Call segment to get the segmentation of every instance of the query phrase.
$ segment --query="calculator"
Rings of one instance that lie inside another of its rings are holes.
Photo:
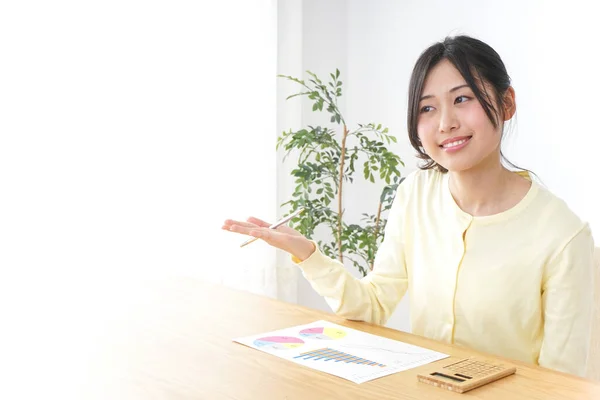
[[[516,373],[516,368],[513,366],[489,360],[474,357],[456,361],[444,366],[432,366],[428,371],[416,375],[419,381],[425,383],[455,392],[463,393],[473,389]]]

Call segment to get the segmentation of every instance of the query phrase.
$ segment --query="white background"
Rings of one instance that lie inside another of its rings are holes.
[[[0,2],[0,302],[2,310],[2,357],[3,391],[16,390],[6,398],[34,398],[67,396],[80,380],[84,360],[105,332],[105,321],[123,307],[123,296],[134,296],[123,286],[127,280],[186,275],[273,295],[272,282],[275,278],[262,266],[274,262],[275,252],[263,246],[250,246],[246,252],[234,251],[244,238],[219,230],[224,219],[255,213],[268,219],[275,217],[276,154],[275,149],[276,2],[271,0],[202,2],[114,0],[90,2],[60,0],[51,2],[22,0]]]

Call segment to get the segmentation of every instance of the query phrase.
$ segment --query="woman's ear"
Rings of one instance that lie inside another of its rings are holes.
[[[509,86],[504,95],[504,104],[503,102],[504,107],[503,109],[504,121],[508,121],[513,117],[516,112],[516,105],[515,92],[512,86]]]

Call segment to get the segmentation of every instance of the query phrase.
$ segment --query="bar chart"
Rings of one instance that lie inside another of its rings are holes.
[[[347,353],[328,348],[322,348],[312,351],[303,353],[293,358],[297,359],[310,360],[328,362],[342,362],[348,364],[357,364],[381,367],[386,367],[386,365],[371,361],[363,358],[357,357]]]

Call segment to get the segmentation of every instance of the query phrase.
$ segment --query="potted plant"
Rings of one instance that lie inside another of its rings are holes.
[[[343,263],[346,258],[365,276],[372,268],[377,249],[383,239],[387,212],[391,206],[398,185],[404,180],[398,168],[405,165],[400,158],[385,147],[392,142],[396,143],[396,138],[388,133],[388,129],[374,123],[359,124],[351,131],[337,105],[338,98],[342,96],[342,82],[340,78],[340,72],[337,68],[330,76],[331,80],[325,84],[314,72],[306,71],[310,77],[307,81],[284,75],[277,76],[295,82],[301,87],[301,91],[288,96],[286,100],[298,96],[306,96],[313,102],[312,111],[331,113],[330,122],[336,125],[337,130],[328,127],[308,126],[295,132],[285,130],[277,139],[277,147],[285,150],[284,161],[292,152],[297,154],[297,164],[291,173],[295,179],[295,188],[290,200],[280,205],[289,207],[291,213],[303,206],[304,212],[292,219],[290,225],[308,238],[312,238],[318,226],[325,225],[331,233],[332,242],[317,241],[321,250],[328,256],[338,259]],[[350,223],[344,219],[343,200],[345,185],[352,184],[356,181],[358,167],[362,172],[359,177],[372,183],[385,183],[379,198],[379,204],[371,210],[363,212],[361,221]]]

